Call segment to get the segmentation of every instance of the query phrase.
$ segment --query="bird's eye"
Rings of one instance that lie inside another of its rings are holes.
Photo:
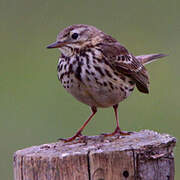
[[[78,33],[73,33],[71,37],[73,38],[71,39],[77,39],[78,37]]]

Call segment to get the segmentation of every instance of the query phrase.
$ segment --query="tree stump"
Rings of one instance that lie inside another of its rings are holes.
[[[87,137],[87,139],[78,139],[73,142],[65,143],[60,141],[55,143],[41,145],[19,150],[14,155],[14,180],[174,180],[174,160],[173,149],[176,143],[176,139],[170,135],[164,134],[160,134],[156,132],[148,130],[143,130],[139,132],[135,132],[129,136],[111,137],[105,138],[102,136],[97,136]]]

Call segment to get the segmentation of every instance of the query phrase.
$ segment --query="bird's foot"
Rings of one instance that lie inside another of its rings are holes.
[[[117,136],[123,135],[123,136],[132,134],[132,132],[122,131],[121,130],[119,127],[116,127],[115,131],[111,133],[104,133],[102,134],[104,137],[113,136],[119,135]]]
[[[82,131],[78,131],[74,136],[67,138],[59,138],[58,140],[62,141],[66,143],[67,142],[71,142],[75,140],[75,139],[79,137],[81,141],[82,140],[86,139],[86,136],[83,136],[81,132]]]

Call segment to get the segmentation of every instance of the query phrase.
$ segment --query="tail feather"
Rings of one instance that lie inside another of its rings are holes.
[[[146,54],[148,55],[144,55],[136,56],[136,57],[139,61],[140,62],[144,65],[145,65],[157,60],[158,58],[162,58],[167,56],[169,55],[163,54]]]

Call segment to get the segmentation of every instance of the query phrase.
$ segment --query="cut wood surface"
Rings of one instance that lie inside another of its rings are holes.
[[[20,150],[14,153],[14,180],[174,180],[174,158],[173,151],[176,141],[175,137],[165,134],[160,134],[156,132],[148,130],[143,130],[139,132],[135,132],[129,136],[111,137],[105,138],[102,136],[91,136],[84,140],[75,140],[74,142],[64,143],[60,141],[54,143],[35,146]]]

